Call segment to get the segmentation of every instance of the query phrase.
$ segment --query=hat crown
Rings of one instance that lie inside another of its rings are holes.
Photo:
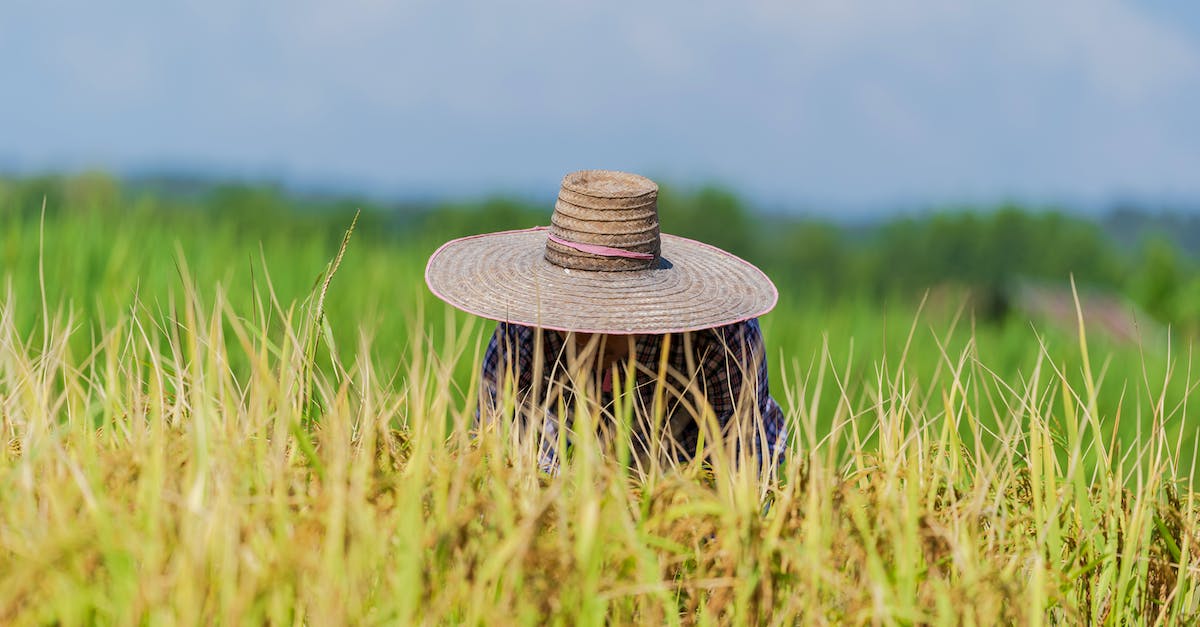
[[[607,170],[583,170],[568,174],[563,179],[553,215],[545,252],[546,261],[565,268],[592,271],[630,271],[658,267],[661,243],[657,204],[658,186],[648,178],[634,174]]]

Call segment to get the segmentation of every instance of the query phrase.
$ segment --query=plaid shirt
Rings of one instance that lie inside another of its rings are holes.
[[[786,431],[782,409],[769,393],[767,361],[759,323],[752,320],[685,334],[637,336],[634,348],[633,439],[635,452],[643,459],[655,445],[654,415],[661,416],[658,429],[669,456],[680,462],[694,457],[704,424],[715,424],[723,438],[736,437],[739,444],[749,442],[760,464],[777,462],[785,447]],[[617,386],[612,385],[612,373],[569,366],[574,358],[574,345],[568,345],[562,332],[548,331],[541,332],[542,359],[536,359],[538,329],[499,322],[483,357],[481,407],[483,415],[497,417],[508,381],[525,417],[531,408],[539,408],[542,421],[542,467],[552,473],[558,464],[553,451],[559,425],[556,414],[564,407],[569,414],[575,409],[575,390],[586,389],[585,399],[599,399],[592,406],[598,416],[611,420],[614,394],[628,378],[627,360],[619,360],[615,366]],[[663,378],[659,376],[664,343],[668,347]],[[704,431],[708,447],[715,440],[710,428]],[[534,369],[541,367],[541,381],[535,380]]]

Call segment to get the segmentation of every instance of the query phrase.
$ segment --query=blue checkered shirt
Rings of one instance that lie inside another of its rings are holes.
[[[722,438],[736,437],[739,447],[748,442],[760,464],[776,463],[783,453],[787,433],[782,409],[769,393],[767,360],[760,326],[755,319],[686,334],[637,336],[635,344],[632,410],[636,424],[631,431],[636,449],[649,450],[654,413],[666,418],[656,424],[669,436],[669,456],[681,462],[692,458],[697,450],[703,424],[716,425]],[[539,331],[533,328],[504,322],[498,324],[484,354],[481,377],[481,415],[495,417],[503,414],[504,390],[510,389],[525,418],[529,408],[540,408],[542,431],[542,467],[550,470],[557,467],[552,444],[559,428],[558,412],[575,410],[574,393],[582,384],[588,386],[587,398],[600,398],[593,407],[601,417],[613,418],[613,387],[619,391],[628,378],[626,359],[615,365],[618,385],[612,385],[612,373],[589,372],[589,376],[569,373],[567,352],[573,353],[561,332],[541,331],[541,381],[535,380],[535,355]],[[664,343],[669,347],[664,370],[661,360]],[[708,428],[704,440],[710,447],[715,437]]]

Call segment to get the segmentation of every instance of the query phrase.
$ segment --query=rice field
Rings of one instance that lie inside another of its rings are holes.
[[[772,391],[787,413],[793,440],[778,473],[761,474],[717,442],[710,462],[635,473],[581,427],[557,476],[539,472],[534,447],[505,423],[475,427],[475,370],[490,326],[434,302],[420,282],[424,259],[438,242],[391,241],[358,231],[343,248],[344,233],[293,227],[247,237],[231,222],[199,217],[185,228],[138,211],[61,210],[43,221],[6,216],[0,211],[0,624],[169,624],[197,622],[303,624],[1177,624],[1200,621],[1200,503],[1197,499],[1193,356],[1185,341],[1153,336],[1133,345],[1090,334],[1085,314],[1069,329],[1032,322],[977,325],[968,308],[915,301],[882,308],[858,302],[816,303],[788,296],[762,322],[772,361]]]

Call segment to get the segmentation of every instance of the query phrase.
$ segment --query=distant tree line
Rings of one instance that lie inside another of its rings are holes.
[[[1118,292],[1159,319],[1193,333],[1200,332],[1200,266],[1194,253],[1200,246],[1200,217],[1146,213],[1126,208],[1097,220],[1066,212],[1009,206],[934,211],[854,225],[808,216],[759,215],[729,190],[713,187],[686,190],[666,187],[660,194],[660,213],[664,231],[712,243],[761,265],[787,294],[824,302],[846,298],[878,300],[920,298],[928,289],[946,285],[960,286],[981,295],[991,317],[1004,317],[1006,296],[1024,280],[1065,284],[1072,275],[1082,288]],[[451,237],[488,231],[521,228],[548,223],[551,208],[524,199],[499,197],[469,202],[388,203],[362,198],[295,194],[280,186],[179,180],[117,181],[103,174],[0,179],[0,221],[39,219],[44,197],[47,220],[68,212],[93,212],[116,219],[176,220],[182,225],[231,229],[246,238],[322,229],[335,241],[358,208],[363,210],[357,237],[380,242],[428,247]]]

